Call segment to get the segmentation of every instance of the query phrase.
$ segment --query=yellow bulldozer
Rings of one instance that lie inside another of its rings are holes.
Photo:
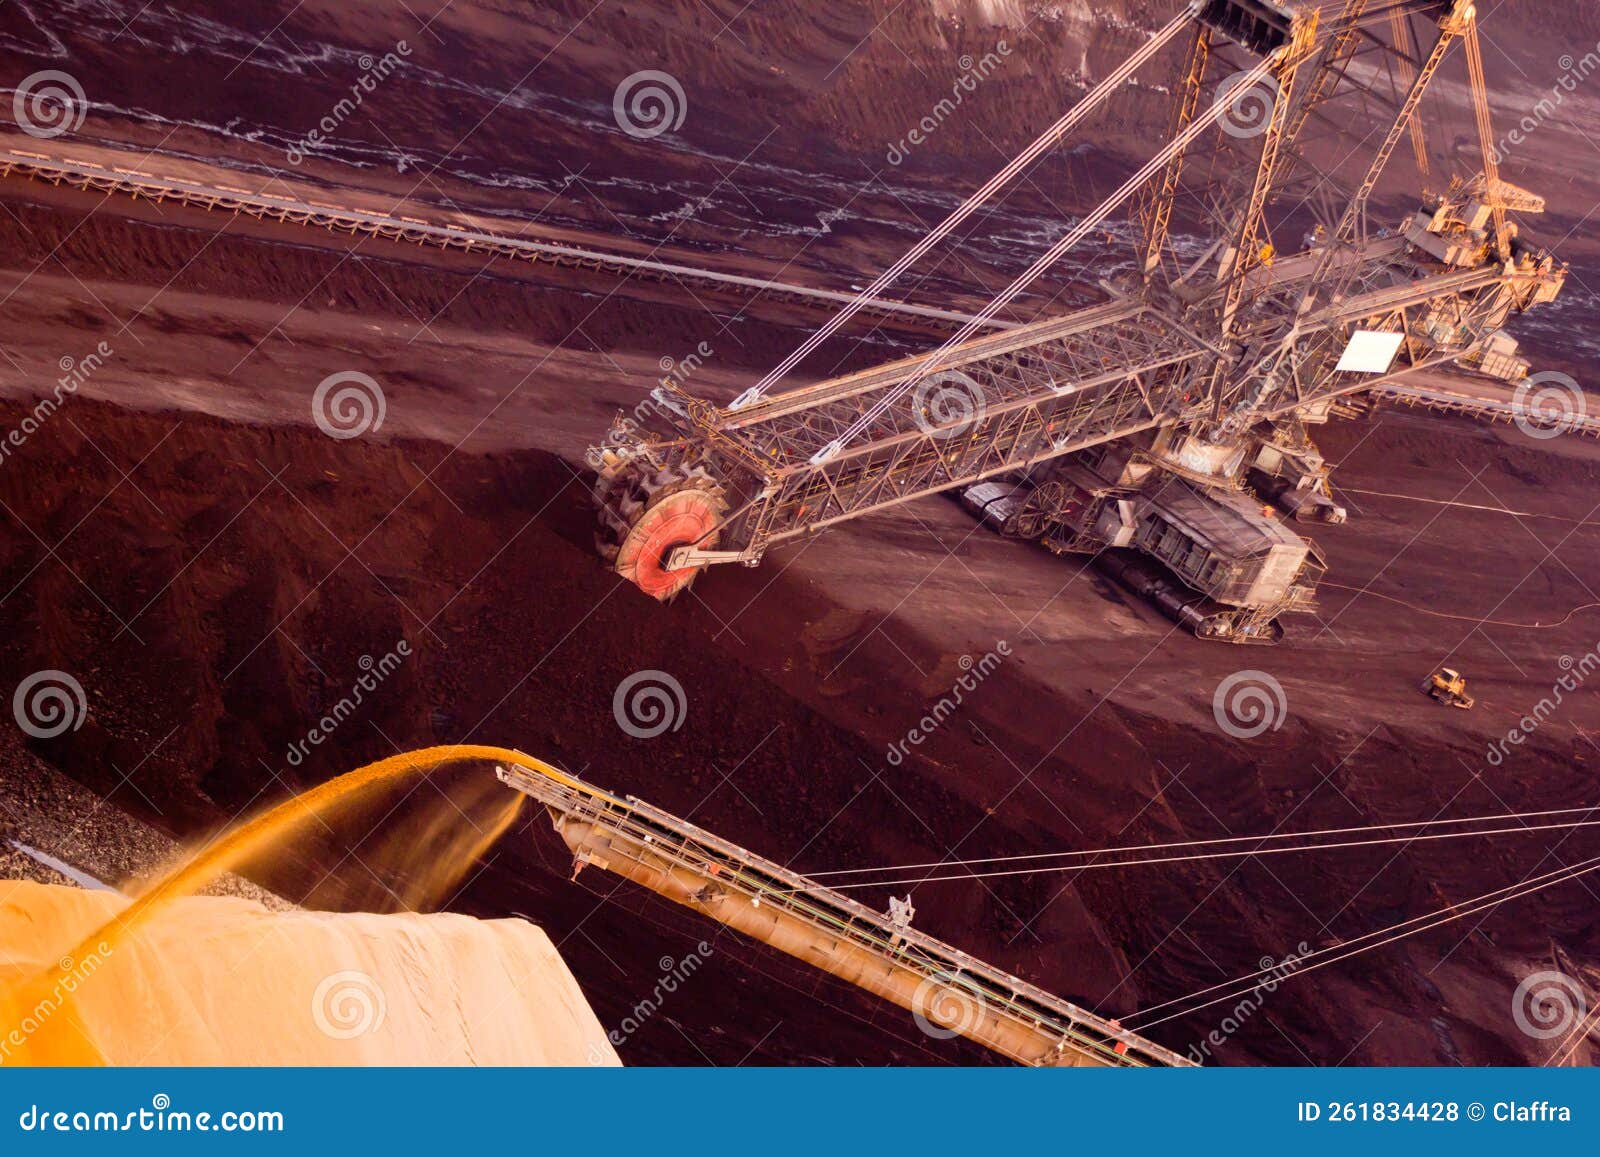
[[[1466,678],[1451,668],[1440,668],[1423,682],[1421,690],[1435,700],[1460,709],[1473,709],[1476,700],[1466,692]]]

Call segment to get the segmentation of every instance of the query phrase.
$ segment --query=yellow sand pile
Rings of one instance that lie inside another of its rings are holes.
[[[113,1064],[176,1065],[616,1065],[620,1061],[563,961],[542,930],[519,919],[481,921],[458,915],[386,915],[271,912],[251,901],[221,897],[178,898],[132,934],[95,947],[70,962],[61,956],[129,903],[117,894],[0,880],[0,1062],[100,1060]],[[52,982],[42,991],[27,982],[43,972]],[[16,995],[26,990],[30,1007],[16,1008]]]

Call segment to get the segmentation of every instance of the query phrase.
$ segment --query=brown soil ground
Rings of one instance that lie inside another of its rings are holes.
[[[1558,657],[1594,647],[1593,614],[1554,632],[1472,627],[1334,594],[1322,621],[1300,623],[1283,649],[1245,653],[1200,644],[1054,558],[981,534],[951,504],[929,503],[774,558],[763,570],[714,573],[688,602],[662,609],[606,575],[588,552],[585,492],[566,463],[537,451],[455,455],[427,441],[336,443],[309,429],[230,424],[186,413],[143,415],[77,399],[0,473],[0,492],[13,527],[1,572],[12,629],[2,653],[9,685],[45,666],[76,672],[90,694],[88,723],[34,750],[122,806],[182,836],[207,830],[241,808],[394,750],[446,740],[507,740],[806,869],[1334,826],[1577,803],[1592,793],[1596,706],[1589,691],[1501,769],[1483,764],[1484,744],[1549,690]],[[1213,983],[1306,941],[1321,945],[1578,858],[1595,842],[1578,835],[1504,840],[1488,852],[1436,845],[1260,863],[1241,870],[1149,868],[1073,881],[1044,877],[920,889],[919,923],[1089,1005],[1124,1012]],[[1518,973],[1561,947],[1593,958],[1592,895],[1573,884],[1487,920],[1286,985],[1223,1060],[1511,1061],[1519,1040],[1503,1019]],[[1596,528],[1493,516],[1375,499],[1354,525],[1323,536],[1344,580],[1398,596],[1441,610],[1550,621],[1586,597]],[[724,936],[695,996],[623,1050],[630,1060],[771,1060],[915,1060],[930,1053],[904,1019]],[[558,844],[518,834],[456,901],[469,912],[521,911],[551,927],[608,1025],[625,1017],[659,956],[679,957],[709,930],[603,879],[569,885]],[[1472,476],[1515,509],[1575,510],[1595,467],[1506,444],[1479,429],[1391,415],[1328,432],[1350,486],[1449,495]],[[1284,728],[1250,743],[1227,740],[1211,721],[1210,689],[1245,663],[1276,674],[1291,704]],[[955,678],[959,654],[979,654],[1004,637],[1016,654],[913,760],[890,767],[884,751]],[[671,671],[690,700],[684,728],[646,743],[620,734],[609,707],[617,682],[641,667]],[[361,655],[382,656],[404,637],[417,652],[334,740],[291,768],[286,747],[355,680]],[[1417,673],[1446,658],[1472,671],[1479,710],[1447,713],[1413,692]],[[264,881],[297,896],[327,862],[269,870]],[[1159,1036],[1186,1048],[1184,1024]]]
[[[197,837],[248,806],[404,747],[469,740],[520,746],[805,870],[1391,822],[1593,802],[1600,705],[1587,687],[1500,767],[1485,749],[1600,640],[1600,611],[1562,618],[1589,601],[1600,554],[1600,459],[1595,446],[1391,412],[1321,433],[1353,511],[1351,524],[1316,532],[1334,567],[1319,616],[1294,621],[1282,648],[1244,651],[1199,643],[1073,564],[978,530],[953,502],[931,499],[773,553],[758,570],[723,569],[666,609],[618,583],[592,556],[582,452],[616,411],[703,340],[716,350],[691,386],[726,398],[768,367],[818,319],[793,308],[423,253],[8,182],[0,215],[1,430],[17,429],[34,395],[104,341],[114,352],[45,426],[0,462],[0,689],[44,667],[74,672],[90,696],[84,727],[48,742],[0,729],[6,769],[38,757],[175,837]],[[1323,946],[1597,853],[1582,832],[1293,857],[921,887],[918,924],[1091,1008],[1120,1016],[1248,971],[1305,943]],[[550,931],[606,1026],[617,1025],[652,987],[663,957],[681,959],[703,938],[716,947],[689,990],[620,1046],[626,1063],[983,1061],[975,1050],[925,1039],[908,1017],[591,871],[573,885],[558,841],[530,820],[450,903],[473,914],[523,913]],[[1592,891],[1572,883],[1489,915],[1290,981],[1215,1054],[1230,1063],[1487,1063],[1543,1059],[1510,1018],[1511,991],[1530,970],[1584,971],[1600,959]],[[389,411],[378,435],[335,442],[310,425],[310,392],[328,374],[354,368],[381,382]],[[653,667],[677,678],[690,704],[683,728],[648,742],[623,735],[610,709],[620,679]],[[1211,714],[1214,688],[1241,667],[1270,672],[1286,689],[1282,727],[1250,742],[1225,736]],[[974,657],[1003,639],[1015,654],[902,766],[884,756]],[[415,652],[351,720],[296,767],[286,753],[362,670],[404,638]],[[262,881],[296,900],[315,890],[343,853],[317,846],[261,868]],[[1453,713],[1416,693],[1422,674],[1447,661],[1468,671],[1480,706]],[[824,265],[870,270],[893,237],[865,226],[827,242]],[[817,368],[900,353],[917,339],[885,329],[824,351]],[[1152,1033],[1182,1052],[1222,1021],[1216,1008]],[[607,151],[561,136],[563,164]],[[1548,357],[1580,369],[1578,340]]]

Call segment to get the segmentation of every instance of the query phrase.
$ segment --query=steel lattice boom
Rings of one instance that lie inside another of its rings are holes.
[[[1180,48],[1168,144],[978,316],[993,317],[1131,194],[1139,195],[1136,272],[1103,282],[1106,302],[982,337],[970,326],[935,352],[772,395],[750,390],[736,407],[720,408],[666,384],[593,451],[602,554],[647,592],[666,599],[711,562],[756,562],[772,544],[913,499],[1000,477],[1047,546],[1095,552],[1132,546],[1152,556],[1178,602],[1207,603],[1208,637],[1269,641],[1277,612],[1309,607],[1321,557],[1306,543],[1297,571],[1282,561],[1283,536],[1231,497],[1250,485],[1299,517],[1341,517],[1303,422],[1322,420],[1335,400],[1478,354],[1511,315],[1556,297],[1566,274],[1551,256],[1522,242],[1507,210],[1538,211],[1541,201],[1501,180],[1492,163],[1421,199],[1411,218],[1376,226],[1369,215],[1399,143],[1410,135],[1422,170],[1429,168],[1421,100],[1457,42],[1467,43],[1484,153],[1492,152],[1473,6],[1465,0],[1299,5],[1266,0],[1200,0],[1158,35]],[[1215,524],[1172,508],[1177,481],[1227,515]],[[1239,603],[1240,575],[1275,556],[1278,584],[1246,583],[1253,603]],[[1354,108],[1379,122],[1366,145],[1348,146]],[[1211,552],[1215,566],[1181,573],[1196,548]],[[1393,81],[1385,93],[1371,80],[1375,55]]]

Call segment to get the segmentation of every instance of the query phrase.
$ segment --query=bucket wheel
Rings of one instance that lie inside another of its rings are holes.
[[[667,562],[675,548],[692,545],[713,550],[719,538],[718,528],[726,505],[719,486],[704,469],[665,469],[646,475],[630,470],[602,481],[597,490],[599,517],[597,547],[617,572],[656,600],[667,601],[690,585],[701,568],[668,569]]]

